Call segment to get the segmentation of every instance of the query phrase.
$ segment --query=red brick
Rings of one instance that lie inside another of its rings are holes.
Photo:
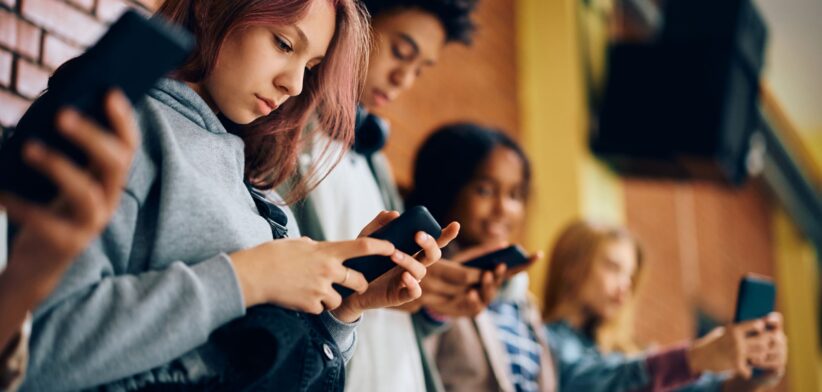
[[[96,15],[101,19],[108,22],[111,22],[118,18],[127,8],[131,8],[132,5],[123,0],[99,0],[97,6]]]
[[[20,19],[15,15],[4,10],[0,10],[0,45],[4,46],[14,51],[31,59],[36,60],[39,56],[41,33],[40,29],[33,25],[25,21]]]
[[[13,57],[12,53],[5,50],[0,49],[0,86],[9,87],[11,86],[11,82],[13,62]]]
[[[18,59],[16,73],[16,91],[22,96],[33,99],[43,92],[47,86],[49,74],[48,70],[22,59]]]
[[[94,7],[94,0],[69,0],[69,2],[78,6],[82,8],[87,11],[91,12]]]
[[[83,50],[79,47],[69,44],[57,37],[51,34],[47,34],[43,44],[43,49],[42,64],[52,70],[56,69],[60,65],[66,61],[77,56],[82,53]]]
[[[0,124],[7,127],[16,125],[19,120],[30,105],[30,102],[18,96],[12,94],[6,91],[0,90]]]
[[[13,50],[16,45],[16,32],[17,30],[16,26],[17,20],[13,14],[4,10],[0,9],[0,44]]]
[[[82,46],[88,46],[94,43],[105,31],[105,26],[90,15],[86,14],[74,7],[58,0],[27,0],[22,3],[22,13],[24,17],[52,32]]]
[[[22,20],[18,20],[17,27],[17,44],[16,49],[18,53],[34,60],[38,59],[40,54],[40,45],[42,34],[42,30],[35,26]]]

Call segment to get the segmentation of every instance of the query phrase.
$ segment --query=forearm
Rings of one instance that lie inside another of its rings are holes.
[[[0,273],[0,309],[2,309],[2,319],[0,323],[0,348],[6,347],[10,341],[19,331],[20,327],[26,319],[26,315],[36,307],[49,293],[53,289],[54,283],[59,277],[49,279],[37,278],[25,273],[26,271],[20,268],[22,262],[12,261],[6,270]]]
[[[177,261],[164,270],[152,271],[136,275],[125,275],[100,279],[66,293],[60,292],[56,303],[48,303],[36,313],[31,345],[30,369],[32,389],[48,390],[54,388],[83,389],[136,374],[161,365],[204,343],[212,331],[229,320],[241,316],[244,312],[240,290],[226,255],[219,255],[192,266]],[[66,280],[91,279],[86,275],[72,275],[70,270]],[[82,262],[76,270],[83,271]]]

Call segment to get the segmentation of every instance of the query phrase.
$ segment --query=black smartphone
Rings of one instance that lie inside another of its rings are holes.
[[[511,245],[511,246],[480,256],[464,263],[463,266],[487,270],[494,270],[499,264],[504,263],[509,269],[520,266],[529,262],[529,258],[525,251],[518,245]]]
[[[104,98],[108,91],[115,87],[120,88],[132,103],[138,103],[158,79],[181,64],[189,54],[194,44],[194,39],[190,33],[157,17],[147,19],[132,9],[124,13],[98,42],[83,54],[61,66],[49,82],[48,89],[24,114],[10,138],[5,142],[0,150],[0,190],[10,191],[28,200],[45,204],[55,197],[57,189],[51,181],[22,162],[21,155],[23,145],[30,139],[35,139],[62,153],[82,167],[87,164],[87,158],[83,152],[55,130],[55,116],[58,110],[64,107],[72,107],[97,122],[105,128],[110,128],[103,107]]]
[[[409,255],[413,255],[421,250],[414,239],[415,233],[422,231],[430,235],[435,239],[441,236],[442,230],[438,223],[424,206],[415,206],[370,235],[370,237],[389,241],[399,250]],[[371,255],[346,260],[342,265],[362,273],[369,283],[397,265],[387,256],[381,256]],[[335,283],[334,287],[345,299],[355,291]]]
[[[739,285],[737,302],[734,319],[735,323],[751,320],[764,317],[774,311],[775,303],[775,286],[771,278],[750,274],[742,278]]]
[[[761,275],[748,274],[741,279],[739,285],[737,302],[734,319],[735,323],[762,318],[774,311],[776,291],[772,279]],[[754,367],[752,376],[757,377],[763,374],[763,370]]]

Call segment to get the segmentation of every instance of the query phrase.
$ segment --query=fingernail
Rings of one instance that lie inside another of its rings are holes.
[[[78,115],[73,109],[67,109],[62,112],[61,117],[61,121],[63,125],[67,127],[71,127],[75,125],[78,119]]]
[[[38,160],[44,156],[45,152],[44,147],[41,142],[37,141],[31,141],[27,144],[25,153],[28,159]]]
[[[395,251],[393,255],[392,256],[395,261],[402,261],[404,258],[405,257],[403,253],[399,251]]]

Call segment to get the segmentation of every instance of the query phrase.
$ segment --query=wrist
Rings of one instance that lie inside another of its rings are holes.
[[[705,370],[704,365],[702,348],[697,344],[692,345],[686,349],[686,356],[689,370],[692,375],[699,375]]]
[[[363,310],[358,307],[350,297],[348,299],[344,300],[342,304],[337,308],[331,311],[335,318],[345,323],[352,323],[356,321],[362,316]]]
[[[242,294],[244,305],[246,309],[264,302],[258,290],[255,285],[255,281],[253,278],[253,274],[249,269],[249,263],[242,250],[228,255],[238,281]]]
[[[31,268],[36,263],[30,263],[29,260],[9,259],[8,267],[0,274],[0,286],[3,286],[3,290],[12,295],[16,302],[28,310],[46,299],[59,282],[64,270],[63,268],[49,270],[45,268]]]

